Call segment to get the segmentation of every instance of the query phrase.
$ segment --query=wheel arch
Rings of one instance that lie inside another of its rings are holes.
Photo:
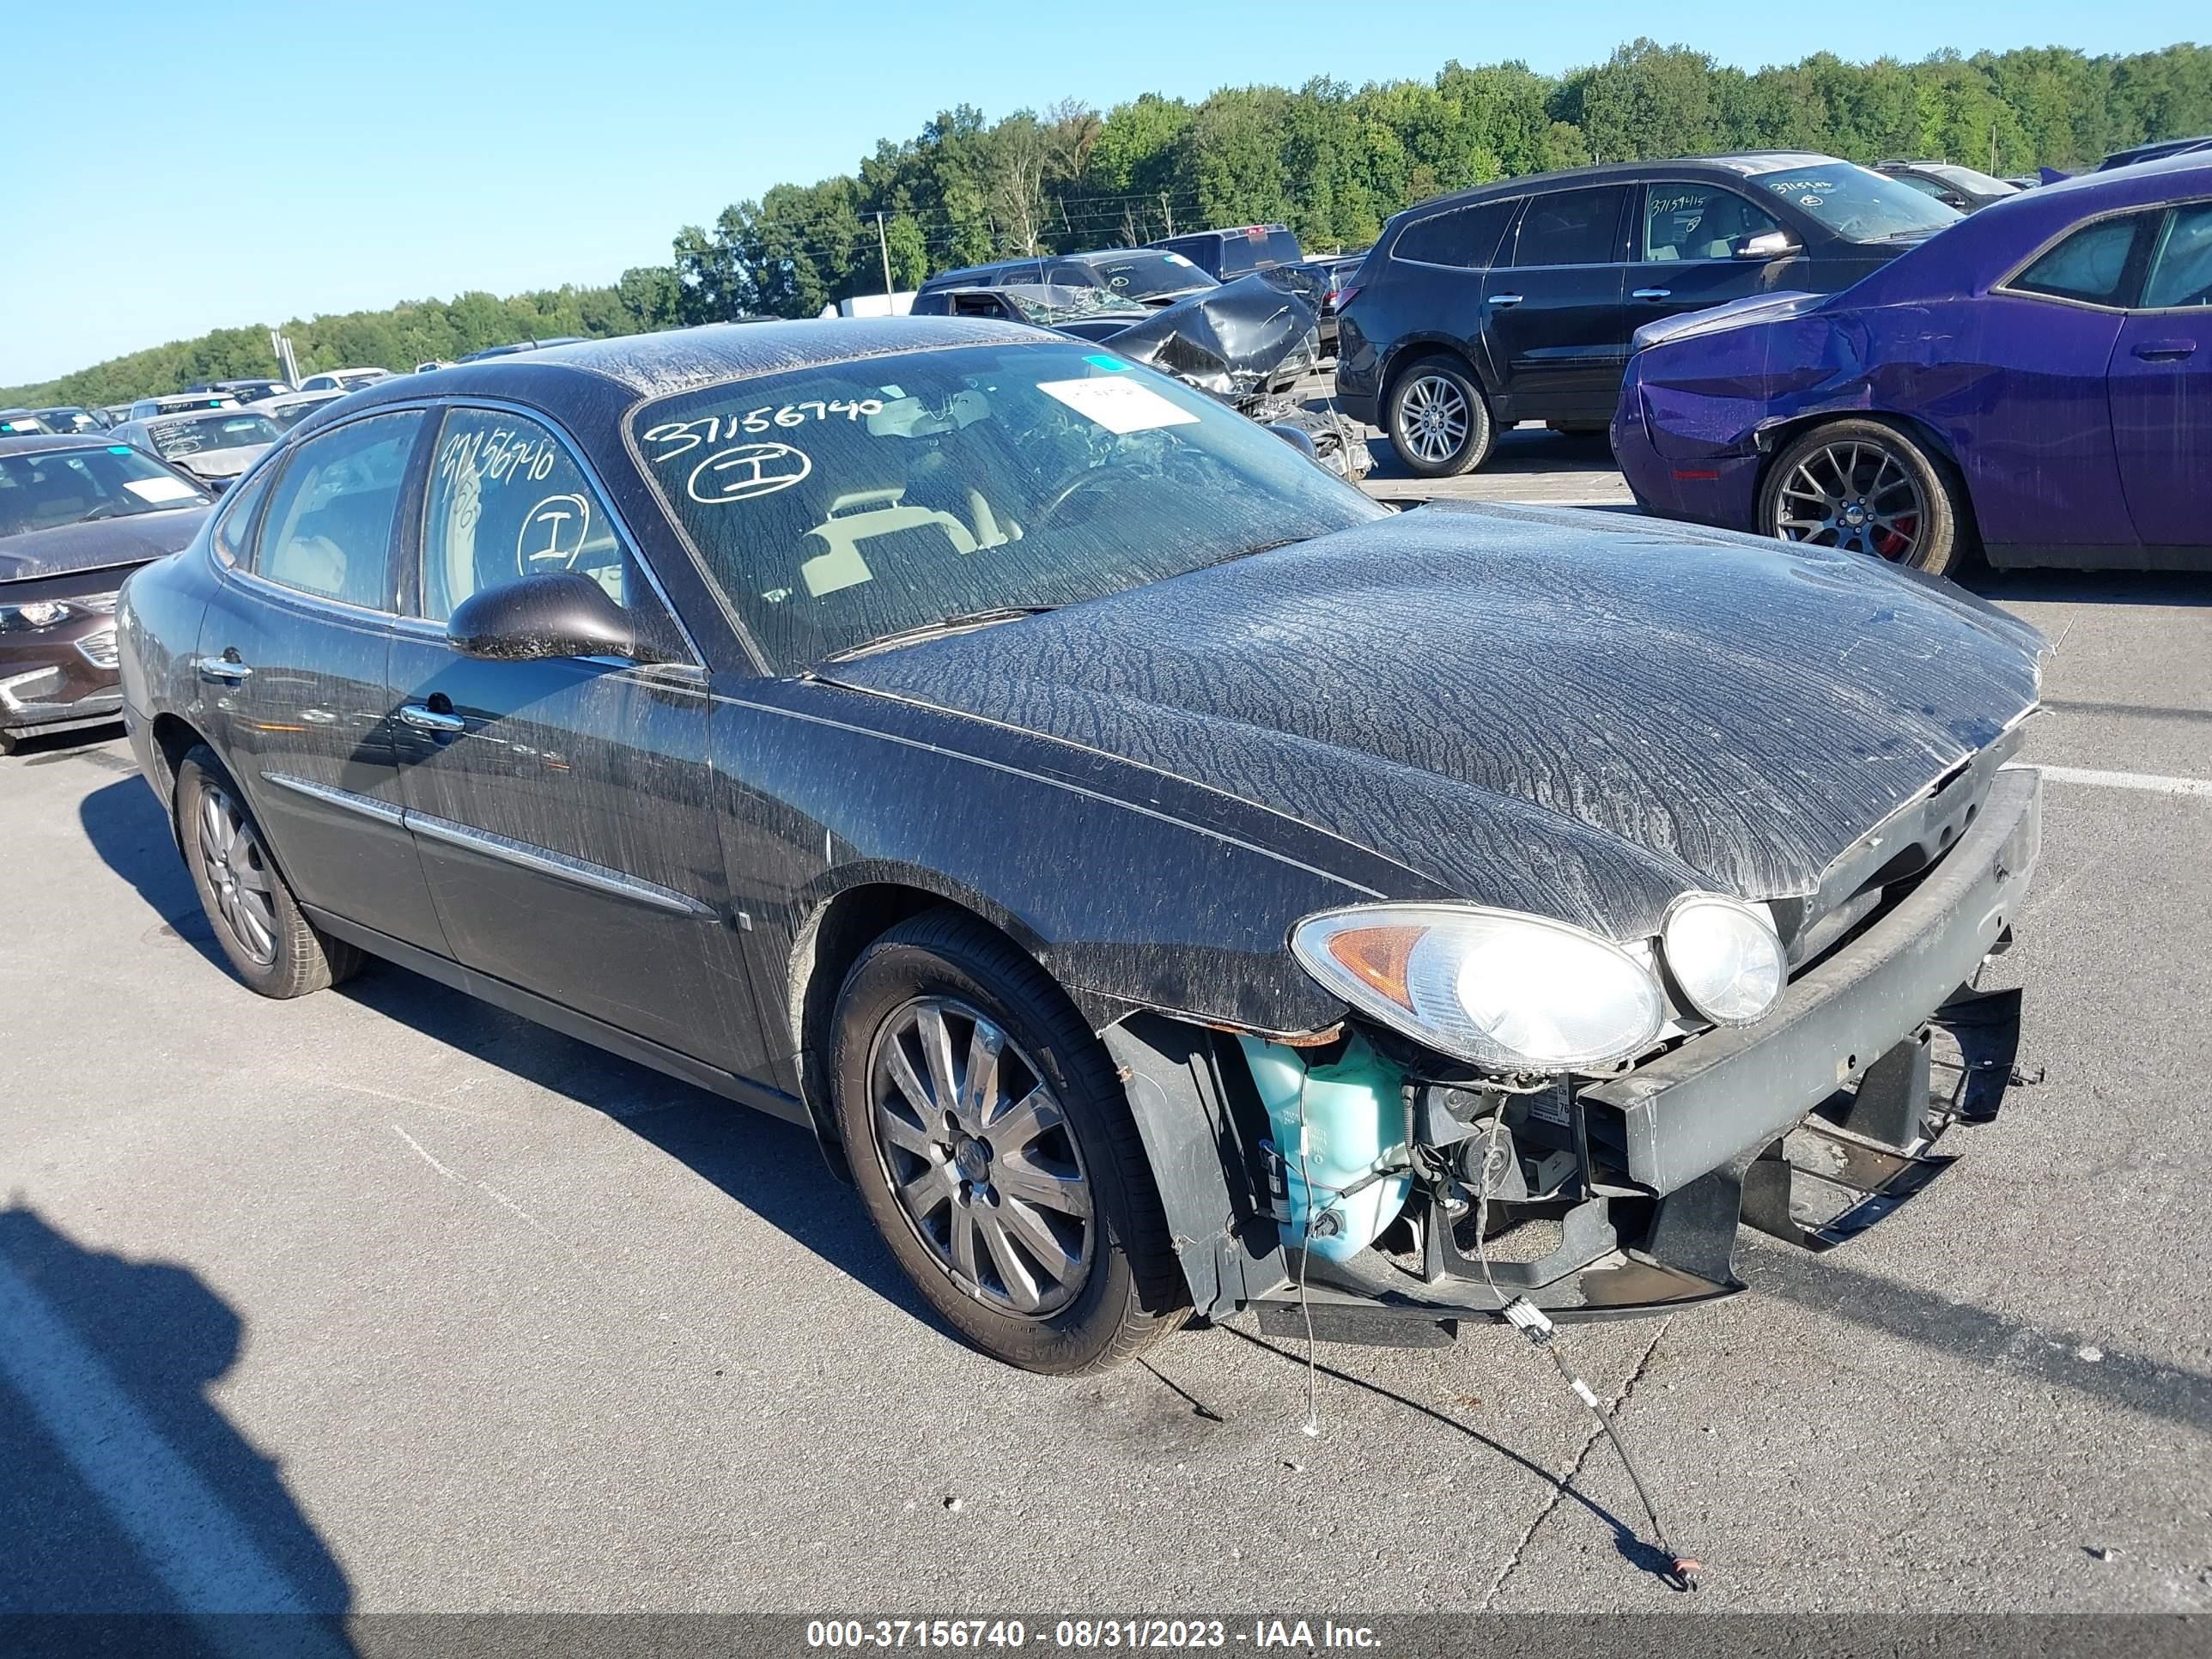
[[[1398,384],[1415,364],[1434,356],[1449,358],[1465,370],[1491,406],[1494,421],[1499,394],[1484,368],[1477,362],[1465,339],[1437,333],[1418,333],[1401,337],[1384,361],[1376,385],[1376,413],[1387,417],[1389,399]]]
[[[1843,407],[1793,415],[1757,428],[1756,437],[1762,456],[1753,486],[1753,501],[1761,502],[1771,472],[1783,452],[1799,438],[1821,426],[1853,419],[1889,426],[1927,450],[1958,482],[1960,528],[1967,548],[1979,547],[1980,538],[1970,477],[1951,439],[1942,429],[1922,417],[1882,408]]]
[[[826,1067],[837,996],[854,963],[871,945],[903,921],[936,908],[956,908],[1000,935],[1042,965],[1041,940],[1017,918],[979,895],[964,892],[932,872],[904,866],[854,867],[837,887],[814,898],[799,925],[787,962],[784,1012],[795,1048],[801,1094],[832,1170],[848,1182],[852,1177],[830,1102]],[[1055,978],[1054,981],[1081,1007],[1081,1000]]]
[[[193,748],[207,744],[205,737],[180,715],[167,711],[156,714],[149,724],[149,757],[161,772],[156,788],[166,807],[173,833],[182,842],[176,819],[176,787],[178,770],[185,755]]]

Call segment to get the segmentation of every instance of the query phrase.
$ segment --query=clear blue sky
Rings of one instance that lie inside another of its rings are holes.
[[[1734,0],[1512,4],[1470,0],[1210,0],[1188,5],[906,4],[870,0],[774,4],[592,0],[101,0],[99,4],[8,0],[0,55],[9,139],[0,237],[0,385],[40,379],[206,329],[384,305],[404,298],[609,281],[629,265],[665,260],[672,234],[771,185],[850,170],[878,137],[910,137],[937,110],[970,102],[992,116],[1072,96],[1103,108],[1146,90],[1197,98],[1224,84],[1427,76],[1452,57],[1471,64],[1517,58],[1547,73],[1601,59],[1617,44],[1645,33],[1752,68],[1826,49],[1855,59],[2051,44],[2106,53],[2148,49],[2209,33],[2202,0],[2088,5],[2073,0],[1879,0],[1776,8]]]

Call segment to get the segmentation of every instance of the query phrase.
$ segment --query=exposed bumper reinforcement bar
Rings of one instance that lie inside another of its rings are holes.
[[[1425,1279],[1381,1265],[1333,1267],[1316,1260],[1303,1291],[1278,1289],[1255,1301],[1264,1332],[1303,1334],[1308,1317],[1324,1340],[1448,1342],[1461,1319],[1496,1317],[1505,1298],[1522,1293],[1557,1319],[1609,1317],[1665,1310],[1740,1291],[1732,1262],[1738,1222],[1811,1249],[1832,1249],[1900,1206],[1954,1161],[1933,1148],[1948,1127],[1993,1116],[2018,1049],[2019,994],[1966,990],[1985,957],[2002,947],[2039,852],[2040,775],[2027,769],[1999,772],[1960,843],[1920,886],[1850,945],[1795,981],[1778,1010],[1753,1028],[1710,1033],[1627,1077],[1582,1091],[1586,1135],[1626,1156],[1627,1180],[1565,1212],[1558,1246],[1538,1261],[1492,1263],[1488,1285],[1455,1259],[1449,1277]]]

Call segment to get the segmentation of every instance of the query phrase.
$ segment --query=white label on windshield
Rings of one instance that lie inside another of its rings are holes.
[[[1037,389],[1119,435],[1196,422],[1200,418],[1135,380],[1117,375],[1105,378],[1086,378],[1038,383]]]
[[[165,477],[146,479],[125,480],[125,488],[143,501],[155,503],[170,501],[198,499],[198,492],[181,480]]]

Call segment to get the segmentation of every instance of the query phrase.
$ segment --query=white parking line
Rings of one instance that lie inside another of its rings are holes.
[[[2048,780],[2061,782],[2171,794],[2212,798],[2212,780],[2187,777],[2042,765],[2038,768]]]
[[[314,1612],[258,1545],[246,1527],[167,1440],[96,1355],[9,1263],[0,1260],[0,1376],[24,1401],[55,1445],[187,1614]],[[308,1626],[289,1633],[313,1652],[333,1651],[327,1636]],[[219,1629],[204,1632],[213,1645],[228,1650],[236,1645]]]

